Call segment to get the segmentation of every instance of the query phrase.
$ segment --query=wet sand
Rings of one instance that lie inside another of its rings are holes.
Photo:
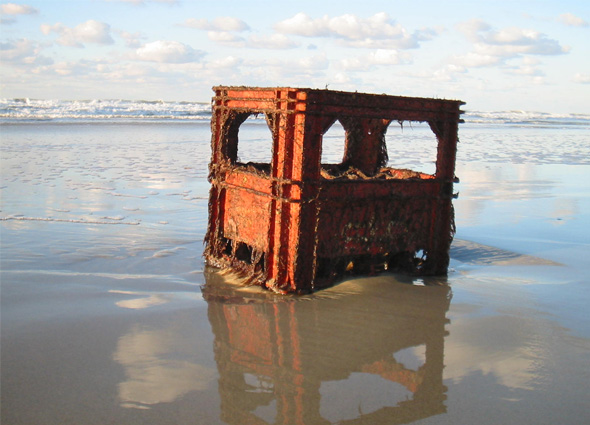
[[[145,124],[76,124],[7,125],[2,127],[1,240],[1,411],[3,424],[242,424],[246,423],[497,424],[579,424],[590,420],[590,323],[588,319],[590,238],[590,142],[581,130],[462,128],[457,168],[459,198],[455,201],[457,233],[451,252],[449,277],[424,279],[392,274],[348,280],[332,288],[305,297],[283,297],[240,286],[233,277],[205,267],[201,256],[207,217],[207,165],[209,158],[209,128],[207,123]],[[413,153],[402,143],[403,151],[389,152],[396,165],[430,171],[420,158],[421,146]],[[256,123],[240,132],[261,159],[265,155],[258,146],[266,134]],[[388,133],[394,146],[396,138],[411,135],[426,143],[430,137],[417,128],[414,133]],[[548,140],[561,140],[560,147],[547,147]]]

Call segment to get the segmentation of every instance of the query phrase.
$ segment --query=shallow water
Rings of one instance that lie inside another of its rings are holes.
[[[590,247],[590,143],[586,129],[517,128],[468,125],[462,127],[457,169],[459,198],[455,202],[458,231],[451,252],[451,269],[446,279],[423,279],[392,275],[350,280],[315,294],[298,298],[274,296],[256,288],[238,287],[232,278],[205,268],[201,257],[207,218],[207,171],[210,131],[207,123],[93,124],[50,124],[2,126],[1,202],[2,421],[8,424],[53,424],[156,423],[160,424],[391,423],[552,423],[576,424],[590,417],[587,401],[589,395],[590,327],[587,315]],[[388,130],[391,164],[427,171],[433,164],[423,156],[434,146],[433,136],[422,127]],[[242,127],[240,141],[248,143],[241,153],[257,161],[268,157],[267,129],[258,122]],[[337,160],[341,148],[336,127],[327,137],[326,161]]]

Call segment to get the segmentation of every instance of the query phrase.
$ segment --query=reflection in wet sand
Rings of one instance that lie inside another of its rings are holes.
[[[129,300],[125,300],[117,301],[115,304],[119,307],[131,309],[142,309],[159,305],[167,303],[171,300],[172,296],[165,294],[141,294],[137,292],[130,291],[110,290],[109,293],[114,293],[128,295],[140,295],[140,298],[134,298]]]
[[[500,385],[511,390],[519,389],[534,390],[539,377],[542,373],[540,369],[544,359],[549,356],[547,347],[532,338],[536,330],[529,320],[517,317],[505,316],[481,316],[453,320],[453,332],[446,342],[445,356],[446,360],[445,371],[445,379],[449,379],[455,382],[462,382],[479,375],[490,377]]]
[[[420,287],[398,283],[390,276],[345,282],[336,287],[311,296],[296,298],[271,296],[251,290],[239,290],[214,272],[209,272],[203,294],[208,303],[208,313],[215,339],[215,356],[218,368],[221,403],[221,420],[229,424],[344,423],[400,424],[447,412],[444,404],[446,388],[443,384],[443,357],[446,317],[450,299],[448,286]],[[363,302],[359,302],[358,293],[362,293]]]
[[[138,326],[134,326],[131,331],[119,338],[113,359],[124,367],[126,379],[118,385],[118,396],[121,407],[148,409],[153,405],[160,403],[169,403],[192,391],[203,391],[207,389],[210,382],[214,379],[215,371],[190,360],[194,357],[193,345],[178,344],[184,337],[173,327],[169,328],[153,329]],[[179,352],[182,347],[186,348]]]
[[[534,256],[527,255],[514,252],[465,240],[454,239],[451,249],[451,257],[463,263],[477,265],[535,265],[562,266],[562,264]]]

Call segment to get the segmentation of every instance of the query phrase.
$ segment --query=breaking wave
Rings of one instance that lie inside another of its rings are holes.
[[[467,111],[462,117],[466,123],[487,124],[504,124],[518,126],[579,126],[590,126],[590,114],[565,114],[525,111],[516,110],[511,111],[497,111],[491,112]]]
[[[62,122],[101,121],[110,122],[133,121],[209,121],[211,114],[211,104],[204,102],[147,100],[100,99],[90,100],[40,100],[24,98],[0,99],[0,121],[5,123],[12,122],[26,122],[49,121]],[[517,126],[581,126],[590,127],[590,114],[560,114],[514,110],[489,112],[473,111],[466,111],[463,117],[466,123],[475,124],[501,124]]]
[[[144,100],[135,101],[118,99],[112,100],[39,100],[23,98],[25,99],[0,99],[0,118],[4,121],[58,121],[62,122],[81,121],[93,121],[104,120],[108,121],[143,120],[209,120],[211,113],[210,104],[201,102],[150,101]]]

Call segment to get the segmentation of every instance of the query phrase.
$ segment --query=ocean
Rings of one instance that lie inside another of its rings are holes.
[[[0,101],[0,278],[2,422],[9,424],[243,424],[248,423],[369,424],[544,423],[577,424],[588,419],[590,332],[587,310],[590,300],[590,115],[516,111],[482,112],[466,110],[459,132],[455,210],[457,227],[448,276],[432,279],[396,274],[348,279],[330,289],[302,297],[276,296],[205,266],[202,256],[208,209],[208,165],[210,157],[210,107],[209,103],[111,100],[65,101],[6,99]],[[418,123],[391,123],[386,139],[391,166],[433,173],[437,142],[427,125]],[[262,117],[252,117],[241,126],[238,156],[244,162],[270,159],[270,132]],[[343,129],[336,123],[324,136],[323,162],[338,162],[343,152]]]
[[[166,121],[175,120],[192,121],[209,120],[211,109],[209,102],[146,100],[101,99],[87,100],[40,100],[24,98],[18,99],[0,99],[0,123],[40,121],[66,122],[127,121]],[[555,127],[579,126],[590,129],[590,114],[555,114],[543,112],[534,112],[514,110],[510,111],[483,112],[467,110],[463,117],[466,122],[476,124],[502,124],[514,126],[532,126]]]

